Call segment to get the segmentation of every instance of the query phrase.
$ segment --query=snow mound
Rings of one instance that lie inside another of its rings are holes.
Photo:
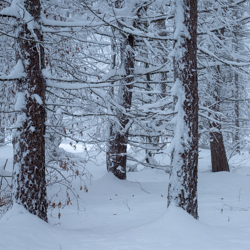
[[[14,204],[11,210],[6,213],[0,220],[0,249],[9,250],[26,249],[30,249],[34,250],[43,249],[50,250],[55,249],[59,249],[59,243],[56,243],[55,239],[55,235],[56,231],[52,226],[35,216],[29,213],[22,205]]]

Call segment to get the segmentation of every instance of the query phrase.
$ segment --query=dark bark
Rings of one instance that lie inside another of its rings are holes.
[[[111,171],[109,170],[112,169],[112,157],[113,157],[115,153],[114,136],[115,136],[114,131],[114,127],[115,125],[113,121],[111,119],[109,122],[109,130],[107,146],[106,155],[106,161],[107,171]],[[112,59],[112,67],[110,68],[114,69],[116,65],[116,59],[115,48],[115,44],[113,40],[112,42],[112,54],[113,52]],[[112,86],[109,94],[110,98],[113,98],[114,96],[114,87]],[[111,107],[112,112],[114,112],[113,107]],[[113,83],[112,84],[113,86]]]
[[[0,144],[4,144],[5,142],[5,129],[2,124],[1,122],[1,118],[0,120]]]
[[[34,41],[43,41],[41,29],[41,22],[40,18],[41,6],[39,0],[24,0],[24,8],[29,12],[33,19],[27,23],[19,19],[17,30],[18,30],[17,49],[17,59],[21,61],[23,65],[25,74],[17,83],[17,87],[19,94],[23,100],[17,120],[16,131],[14,135],[14,196],[15,202],[22,205],[31,213],[37,216],[47,222],[47,205],[45,171],[45,142],[44,138],[45,132],[45,110],[44,106],[45,100],[45,81],[42,75],[42,70],[44,67],[44,49],[42,45]]]
[[[5,142],[5,118],[3,114],[0,114],[0,144],[4,144]],[[3,96],[2,94],[1,98],[5,98],[4,97],[5,94],[3,90],[2,92]],[[0,103],[1,111],[3,111],[3,105],[1,104]]]
[[[111,172],[118,178],[122,180],[126,179],[127,154],[128,134],[128,130],[125,129],[129,121],[128,117],[124,114],[122,110],[117,110],[116,113],[118,122],[117,124],[111,123],[110,125],[108,149],[106,161],[107,165],[107,170]],[[133,50],[134,46],[134,36],[130,35],[125,40],[121,46],[121,62],[127,76],[132,76],[123,81],[120,92],[123,93],[118,97],[122,100],[118,100],[126,112],[130,109],[132,101],[132,92],[133,84],[130,84],[133,82],[134,66],[134,54]],[[113,67],[115,67],[115,57],[113,57]],[[120,5],[120,0],[115,3]]]
[[[155,153],[150,149],[146,149],[145,152],[145,157],[146,163],[148,163],[150,165],[154,164],[155,160],[153,159],[155,155]],[[157,137],[153,137],[149,135],[145,138],[146,140],[146,145],[149,147],[153,147],[157,148]],[[147,91],[152,91],[150,82],[151,80],[150,74],[146,74],[146,82],[147,80],[146,87]],[[150,122],[146,124],[149,133],[150,133],[154,132],[150,123]],[[146,103],[148,104],[152,102],[152,94],[148,94],[148,100]],[[145,63],[145,67],[146,69],[149,68],[149,64],[147,63]],[[145,29],[149,28],[147,26],[149,25],[144,25]],[[148,58],[148,55],[145,55],[146,58]]]
[[[219,64],[216,68],[216,74],[217,80],[211,84],[210,89],[212,98],[214,103],[213,105],[209,105],[211,110],[215,112],[212,114],[208,114],[215,120],[213,121],[209,121],[210,133],[209,131],[210,141],[211,160],[212,166],[212,170],[213,172],[224,171],[229,171],[229,167],[227,159],[226,152],[223,139],[223,135],[221,129],[221,119],[220,115],[218,115],[221,111],[221,95],[220,91],[221,89],[221,85],[226,80],[223,77],[224,71],[223,73]],[[224,28],[219,32],[217,32],[218,38],[222,39],[225,32],[225,28]],[[221,81],[220,83],[220,79],[221,77]]]
[[[216,114],[220,112],[220,103],[219,92],[219,88],[216,84],[212,92],[214,104],[209,108],[215,112],[216,112],[214,116],[213,115],[213,119],[216,121],[211,121],[209,122],[210,130],[210,144],[211,156],[212,170],[213,172],[224,171],[229,171],[229,167],[226,154],[221,127],[221,121],[220,116],[216,115]],[[218,70],[220,71],[219,68],[218,66]]]
[[[220,132],[210,132],[210,143],[211,153],[212,171],[214,172],[225,171],[229,171],[229,167],[226,155],[223,139],[222,133]],[[217,129],[219,129],[218,123],[213,123],[212,126],[214,129],[217,125]]]
[[[236,101],[235,102],[235,117],[236,115],[235,122],[235,129],[236,127],[234,141],[236,145],[236,151],[239,155],[240,151],[240,138],[239,134],[240,124],[239,117],[240,119],[240,108],[239,101],[238,101],[240,97],[239,84],[239,76],[237,72],[234,73],[235,91],[235,97]]]
[[[166,29],[166,24],[165,20],[161,20],[156,23],[156,26],[159,31],[159,35],[161,36],[164,36],[164,32]],[[165,83],[161,83],[161,98],[165,98],[167,95],[167,84]],[[163,65],[164,64],[168,61],[168,55],[167,55],[160,57],[160,61]],[[162,72],[164,73],[161,73],[161,80],[162,82],[167,81],[167,79],[168,77],[166,72]],[[168,46],[167,41],[164,43],[166,47]],[[164,12],[161,12],[161,14],[164,14]]]
[[[169,187],[168,190],[168,207],[172,204],[183,209],[197,219],[198,215],[197,187],[198,143],[198,93],[197,70],[197,1],[193,0],[185,0],[176,2],[176,18],[182,16],[184,20],[184,24],[188,31],[190,36],[180,27],[176,27],[177,35],[175,45],[175,67],[176,83],[178,87],[177,92],[178,101],[176,105],[178,105],[177,122],[175,131],[173,156]]]
[[[106,162],[107,160],[107,170],[113,173],[117,178],[122,179],[126,179],[126,170],[127,154],[128,134],[128,130],[125,129],[129,121],[128,116],[118,109],[116,113],[118,121],[118,124],[111,124],[110,129],[110,138]],[[129,35],[122,46],[121,51],[121,61],[127,76],[132,76],[127,78],[122,83],[121,90],[122,96],[120,96],[122,100],[119,100],[122,106],[126,112],[130,109],[132,101],[132,92],[133,84],[130,84],[133,82],[134,66],[134,54],[133,50],[134,46],[134,36]]]

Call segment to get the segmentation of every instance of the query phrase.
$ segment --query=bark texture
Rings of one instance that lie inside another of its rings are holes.
[[[118,124],[111,124],[110,131],[110,139],[109,146],[107,154],[107,170],[113,173],[117,178],[122,179],[126,179],[126,169],[127,155],[128,133],[128,129],[126,129],[129,120],[126,113],[131,107],[132,99],[133,77],[128,77],[123,81],[118,94],[121,99],[122,100],[118,100],[123,110],[117,110],[116,114],[118,120]],[[124,69],[127,76],[132,76],[134,73],[134,54],[133,50],[134,46],[134,36],[129,35],[122,46],[121,56],[122,66]]]
[[[172,204],[183,209],[197,219],[198,218],[197,185],[198,145],[198,94],[197,71],[197,0],[182,0],[176,1],[176,8],[175,19],[176,23],[175,40],[175,77],[176,79],[173,94],[178,97],[175,110],[177,111],[172,164],[172,168],[170,178],[170,182],[168,190],[168,207]]]
[[[25,19],[28,15],[32,20],[26,20],[22,19],[18,20],[17,32],[18,36],[16,48],[17,52],[17,59],[21,60],[24,70],[24,76],[17,82],[18,98],[16,108],[19,112],[17,119],[16,130],[14,136],[14,201],[19,204],[23,205],[29,212],[37,216],[47,222],[47,205],[45,171],[45,142],[44,138],[45,132],[45,110],[44,106],[45,100],[45,81],[42,75],[42,70],[44,67],[44,50],[42,45],[36,41],[43,41],[40,18],[41,6],[39,0],[25,0],[23,9],[21,4],[20,12],[28,11],[22,15]]]
[[[240,153],[241,148],[240,145],[240,135],[239,131],[240,127],[240,104],[238,100],[239,100],[240,96],[239,79],[239,74],[236,72],[234,72],[234,76],[235,90],[235,100],[236,98],[235,104],[235,108],[234,106],[235,112],[235,117],[236,115],[235,122],[235,131],[234,142],[236,145],[236,151],[239,155]]]
[[[212,171],[214,172],[225,171],[229,171],[229,167],[225,150],[222,133],[220,132],[211,132],[210,135],[210,143],[211,153]],[[218,124],[213,124],[213,127],[217,126],[219,124],[217,123]]]
[[[0,144],[4,144],[5,142],[5,129],[1,123],[1,117],[0,120]]]
[[[215,86],[212,93],[213,93],[213,97],[215,104],[209,108],[215,112],[215,114],[213,117],[214,121],[213,122],[209,122],[210,130],[210,144],[211,156],[212,170],[213,172],[224,171],[229,171],[229,167],[227,159],[226,152],[224,144],[223,137],[221,129],[221,121],[220,117],[216,114],[220,112],[220,110],[220,109],[219,87]]]

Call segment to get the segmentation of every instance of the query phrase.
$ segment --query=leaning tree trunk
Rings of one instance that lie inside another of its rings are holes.
[[[174,50],[175,54],[175,74],[176,78],[175,85],[172,93],[178,97],[175,109],[177,113],[176,118],[176,125],[173,144],[173,153],[172,166],[168,191],[168,206],[173,205],[182,208],[195,218],[198,219],[197,186],[198,144],[198,94],[197,71],[197,0],[180,0],[176,2],[175,15],[176,27],[174,37],[175,35],[175,46]]]
[[[18,6],[19,8],[20,16],[29,20],[19,18],[17,29],[18,36],[16,48],[17,50],[17,57],[20,68],[23,67],[23,76],[17,83],[18,92],[16,108],[19,113],[17,117],[16,128],[13,141],[14,145],[14,202],[22,205],[31,213],[47,222],[47,205],[45,171],[45,142],[44,138],[45,130],[45,110],[44,106],[45,100],[45,81],[42,75],[42,70],[44,67],[44,49],[42,44],[43,38],[41,30],[41,21],[40,19],[41,5],[39,0],[25,0],[23,5],[21,0]]]

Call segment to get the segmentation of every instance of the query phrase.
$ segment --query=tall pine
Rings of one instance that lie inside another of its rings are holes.
[[[47,222],[47,205],[45,171],[45,143],[44,139],[45,131],[45,81],[42,74],[44,67],[44,57],[43,38],[41,28],[41,5],[40,0],[21,0],[15,5],[19,10],[17,18],[17,28],[16,33],[18,37],[16,44],[16,50],[19,68],[23,70],[23,77],[17,83],[18,93],[16,107],[18,113],[14,138],[14,201],[19,204],[23,205],[29,212],[37,216]]]
[[[197,70],[197,0],[177,0],[175,4],[175,31],[174,36],[175,40],[174,55],[175,84],[172,91],[174,95],[178,98],[175,109],[177,113],[175,118],[176,120],[176,124],[173,145],[173,150],[172,167],[170,176],[170,180],[168,192],[168,206],[173,205],[182,208],[195,218],[198,219],[197,186],[198,145],[198,93]]]

